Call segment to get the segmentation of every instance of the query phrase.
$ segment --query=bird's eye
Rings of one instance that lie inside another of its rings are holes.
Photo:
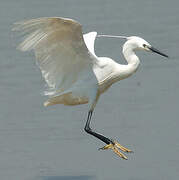
[[[146,44],[143,44],[144,49],[146,46]]]

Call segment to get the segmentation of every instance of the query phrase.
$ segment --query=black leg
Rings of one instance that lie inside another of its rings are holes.
[[[113,141],[110,139],[100,134],[93,131],[90,127],[90,123],[93,111],[89,111],[88,114],[87,120],[84,130],[88,133],[99,139],[105,143],[108,144],[112,143],[113,145]]]

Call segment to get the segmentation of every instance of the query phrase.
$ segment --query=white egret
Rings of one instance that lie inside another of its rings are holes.
[[[128,158],[118,150],[126,152],[130,152],[132,151],[122,146],[116,141],[110,138],[108,138],[94,131],[90,127],[90,123],[93,111],[100,96],[104,92],[114,83],[130,76],[137,71],[141,60],[136,56],[135,51],[138,50],[152,51],[168,58],[168,56],[154,48],[146,41],[140,37],[132,36],[128,37],[122,36],[98,35],[98,36],[124,38],[126,41],[123,46],[123,55],[127,62],[127,65],[122,65],[107,57],[97,57],[94,50],[94,43],[97,36],[97,32],[92,32],[82,35],[82,26],[77,21],[70,19],[58,17],[46,17],[42,18],[39,18],[16,23],[13,29],[15,31],[21,31],[27,34],[24,41],[17,47],[22,51],[34,50],[37,63],[41,71],[43,76],[49,87],[49,91],[44,93],[50,97],[44,104],[46,106],[58,104],[71,105],[76,105],[88,103],[89,105],[89,110],[86,124],[84,130],[107,144],[102,149],[111,149],[119,156],[124,159]]]

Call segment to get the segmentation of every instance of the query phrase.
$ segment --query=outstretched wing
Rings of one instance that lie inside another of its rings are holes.
[[[81,25],[77,22],[71,19],[55,17],[46,18],[41,18],[29,20],[21,22],[15,23],[13,30],[18,31],[24,31],[27,35],[24,41],[17,48],[24,51],[34,50],[38,66],[40,67],[42,74],[51,90],[47,95],[54,95],[65,91],[73,86],[77,82],[82,82],[82,79],[95,78],[92,67],[97,60],[88,50],[85,44],[82,33],[82,29]]]

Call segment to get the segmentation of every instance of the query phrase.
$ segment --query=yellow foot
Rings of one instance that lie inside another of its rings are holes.
[[[124,152],[130,153],[134,152],[133,151],[124,147],[116,141],[114,141],[114,143],[118,148]]]
[[[126,160],[128,159],[124,154],[119,151],[119,149],[124,152],[128,152],[126,153],[132,152],[132,151],[126,148],[121,145],[116,141],[113,141],[113,143],[108,144],[105,146],[101,148],[99,148],[99,150],[103,150],[112,149],[114,152],[115,153],[120,157]]]

